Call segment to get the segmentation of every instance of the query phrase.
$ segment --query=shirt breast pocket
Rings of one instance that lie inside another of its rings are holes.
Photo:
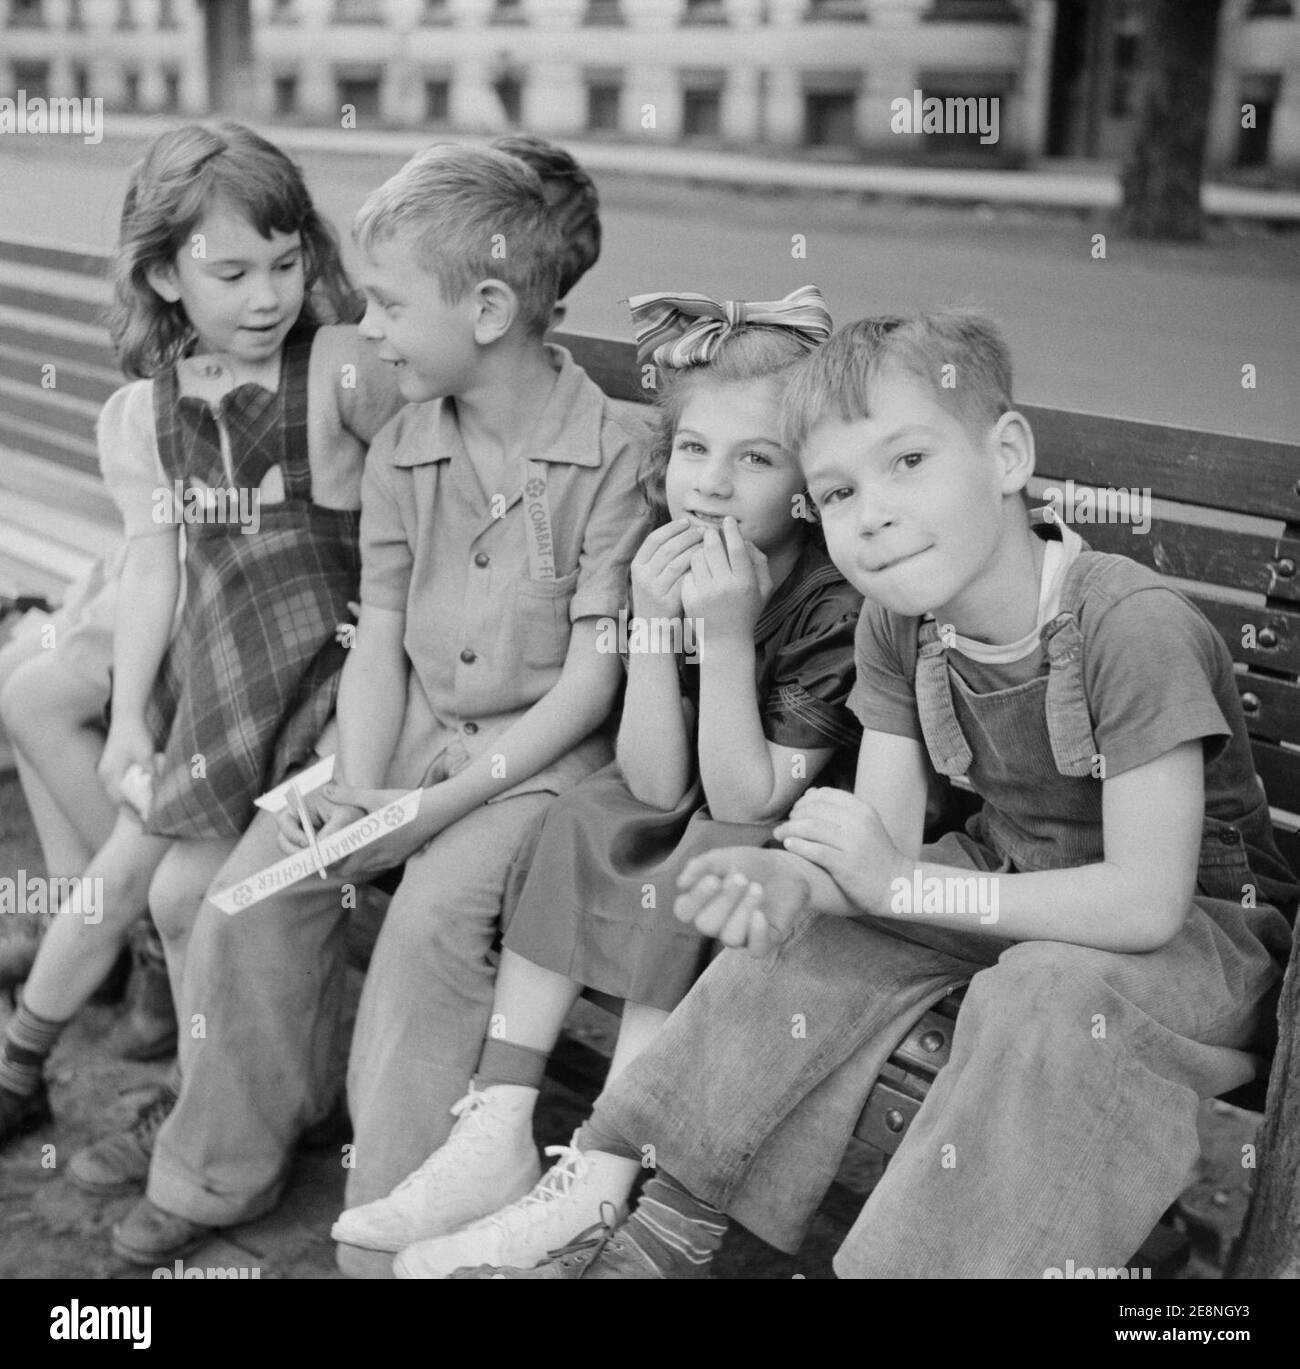
[[[533,669],[550,669],[562,666],[567,653],[571,628],[569,610],[577,586],[578,574],[576,570],[553,580],[526,579],[520,583],[516,596],[515,615],[516,641],[520,657],[526,666]]]

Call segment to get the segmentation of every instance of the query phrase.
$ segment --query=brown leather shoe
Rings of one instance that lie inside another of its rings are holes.
[[[68,1178],[78,1189],[100,1196],[124,1193],[142,1187],[146,1179],[158,1131],[175,1106],[178,1096],[169,1085],[161,1085],[152,1091],[130,1124],[100,1137],[73,1155],[68,1166]]]
[[[53,1119],[46,1086],[43,1080],[33,1094],[21,1095],[0,1087],[0,1144],[16,1139],[44,1125]]]
[[[167,1058],[176,1053],[177,1023],[161,940],[149,919],[145,917],[133,927],[131,935],[132,971],[125,998],[126,1012],[109,1040],[109,1049],[122,1058],[145,1061]]]
[[[121,1222],[115,1224],[112,1230],[112,1247],[115,1253],[132,1264],[145,1266],[163,1264],[183,1256],[202,1244],[216,1228],[193,1222],[182,1216],[168,1212],[144,1197]]]

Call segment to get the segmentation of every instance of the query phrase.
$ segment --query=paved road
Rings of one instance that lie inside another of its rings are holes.
[[[656,288],[699,289],[722,296],[771,298],[812,279],[823,288],[839,321],[874,312],[957,303],[986,307],[1003,320],[1017,360],[1019,399],[1294,441],[1300,426],[1300,234],[1223,227],[1208,246],[1135,244],[1109,234],[1104,260],[1093,256],[1093,235],[1106,226],[1083,219],[1010,210],[966,210],[655,187],[612,177],[604,179],[605,256],[574,294],[570,316],[573,326],[626,335],[625,296]],[[127,166],[140,145],[108,141],[94,148],[58,140],[6,139],[0,146],[0,232],[110,246]],[[309,153],[301,159],[320,204],[344,229],[366,192],[399,165],[402,158]],[[1242,390],[1242,367],[1256,367],[1257,389]],[[796,234],[806,241],[806,258],[791,255]]]

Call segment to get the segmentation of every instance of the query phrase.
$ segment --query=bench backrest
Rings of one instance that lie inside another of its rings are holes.
[[[1300,868],[1300,547],[1300,446],[1034,406],[1023,406],[1037,437],[1039,474],[1032,489],[1072,480],[1077,488],[1149,490],[1155,504],[1150,530],[1138,536],[1130,523],[1099,523],[1079,528],[1096,549],[1123,552],[1170,577],[1193,598],[1222,634],[1232,653],[1260,774],[1275,812],[1285,853]],[[121,381],[101,318],[109,297],[104,253],[53,248],[36,242],[0,241],[0,584],[27,576],[17,587],[30,592],[62,585],[112,537],[117,517],[99,481],[92,427],[100,405]],[[561,341],[609,395],[642,403],[654,395],[642,385],[631,342],[562,332]]]

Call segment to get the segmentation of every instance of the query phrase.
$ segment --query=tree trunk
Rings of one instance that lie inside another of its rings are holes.
[[[1300,1052],[1296,1038],[1300,1028],[1300,935],[1293,943],[1291,958],[1279,1005],[1279,1041],[1269,1081],[1267,1111],[1258,1142],[1258,1174],[1246,1224],[1229,1276],[1233,1278],[1300,1278]]]
[[[1209,110],[1212,96],[1220,0],[1147,0],[1144,11],[1143,60],[1139,114],[1133,144],[1121,178],[1123,197],[1121,228],[1134,237],[1191,240],[1204,237],[1204,217],[1200,200]]]

